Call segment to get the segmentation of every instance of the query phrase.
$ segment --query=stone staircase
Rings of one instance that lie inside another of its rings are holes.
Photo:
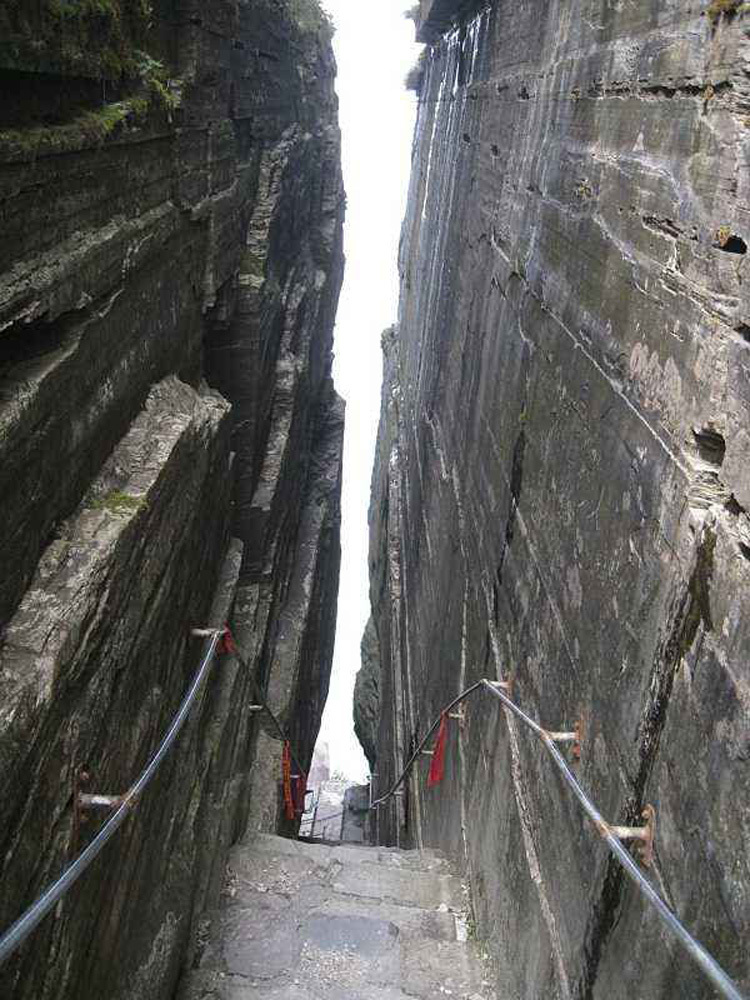
[[[177,1000],[426,1000],[444,996],[462,1000],[494,1000],[494,995],[483,982],[483,968],[472,942],[467,940],[461,884],[444,859],[431,852],[310,844],[264,835],[235,848],[231,856],[222,907],[213,913],[193,970],[184,978]]]

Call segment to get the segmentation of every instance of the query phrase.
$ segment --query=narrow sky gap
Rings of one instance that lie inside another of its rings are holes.
[[[329,744],[332,768],[360,781],[369,769],[352,729],[352,689],[359,662],[359,641],[369,613],[367,562],[367,516],[371,472],[380,402],[381,360],[380,333],[396,319],[398,296],[397,249],[406,200],[416,103],[415,95],[405,90],[404,79],[422,47],[415,44],[413,23],[403,16],[409,0],[380,0],[376,5],[348,0],[323,0],[336,25],[334,44],[338,68],[337,87],[343,143],[343,166],[347,197],[345,237],[346,269],[336,325],[334,374],[337,390],[347,401],[343,491],[342,558],[336,645],[329,697],[319,738]]]

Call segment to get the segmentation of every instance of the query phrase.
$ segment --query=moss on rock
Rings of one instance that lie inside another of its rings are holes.
[[[95,509],[106,510],[111,513],[120,516],[129,516],[142,507],[144,503],[144,498],[130,495],[118,490],[114,490],[104,496],[97,499],[92,505]]]
[[[708,7],[706,12],[710,20],[715,23],[724,15],[730,17],[742,13],[746,13],[750,8],[750,4],[741,0],[712,0]]]
[[[152,10],[150,0],[43,0],[37,5],[30,5],[20,0],[7,0],[0,12],[0,64],[3,68],[114,80],[137,75],[137,51],[145,42],[151,26]]]
[[[179,93],[161,83],[124,100],[105,104],[99,108],[77,112],[69,121],[53,125],[36,124],[23,128],[0,130],[0,162],[33,160],[38,157],[76,151],[101,145],[112,138],[145,127],[151,122],[171,120],[172,113],[179,103]]]

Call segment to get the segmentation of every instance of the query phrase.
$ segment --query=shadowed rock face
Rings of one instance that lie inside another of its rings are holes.
[[[289,731],[303,766],[308,766],[328,688],[339,564],[339,501],[344,412],[331,380],[332,328],[342,274],[343,195],[330,32],[315,5],[304,0],[245,2],[170,0],[155,5],[150,27],[131,0],[72,6],[66,17],[46,0],[30,12],[16,4],[0,12],[0,70],[4,102],[0,117],[0,489],[4,527],[0,542],[0,927],[3,931],[91,837],[102,817],[83,825],[76,841],[72,804],[74,775],[89,772],[88,791],[109,794],[126,791],[154,752],[196,671],[202,643],[188,637],[191,626],[230,622],[250,668],[225,655],[217,662],[178,741],[133,815],[57,910],[0,972],[0,994],[24,1000],[103,997],[155,1000],[172,995],[206,908],[217,900],[227,851],[248,826],[274,831],[279,824],[280,742],[263,717],[250,713],[256,677]]]
[[[478,678],[514,675],[516,699],[544,725],[559,731],[582,717],[585,734],[579,776],[609,821],[632,823],[650,801],[659,817],[654,880],[686,923],[747,990],[750,979],[746,946],[750,895],[749,624],[742,610],[750,597],[748,462],[748,175],[744,167],[750,45],[747,15],[706,17],[698,4],[642,2],[634,4],[496,3],[433,44],[419,106],[409,203],[403,230],[399,326],[387,342],[382,414],[371,505],[371,601],[381,654],[381,716],[377,751],[380,792],[387,787],[444,703]],[[703,995],[708,985],[682,953],[665,945],[655,917],[613,864],[534,741],[484,699],[474,698],[463,728],[450,728],[444,784],[427,790],[425,764],[379,824],[387,840],[437,845],[465,858],[480,932],[491,942],[500,994],[517,997],[610,998]]]
[[[354,689],[354,725],[355,733],[363,748],[372,772],[376,771],[377,749],[377,740],[380,706],[380,657],[377,636],[372,618],[367,623],[361,642],[361,667],[357,674]]]

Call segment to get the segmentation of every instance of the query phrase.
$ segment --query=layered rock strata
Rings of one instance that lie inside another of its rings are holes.
[[[750,984],[747,950],[749,883],[750,634],[744,609],[750,596],[748,447],[750,327],[746,253],[750,232],[746,154],[750,22],[742,5],[675,3],[596,4],[496,2],[476,12],[438,35],[429,52],[418,111],[410,193],[400,255],[401,295],[398,330],[387,338],[383,406],[371,504],[371,599],[382,664],[377,792],[386,789],[443,705],[479,677],[513,678],[515,699],[547,728],[567,731],[580,718],[584,734],[579,777],[609,822],[636,824],[646,803],[655,804],[658,828],[653,882],[681,918],[746,990]],[[423,762],[404,796],[379,812],[382,839],[441,847],[465,858],[479,929],[497,960],[498,994],[517,997],[603,998],[706,995],[708,986],[618,868],[558,778],[539,743],[484,698],[467,704],[464,724],[450,723],[445,782],[426,790]],[[430,11],[447,5],[423,1],[421,31],[429,29]]]
[[[343,199],[330,27],[313,1],[138,3],[116,0],[100,4],[6,5],[0,15],[0,491],[5,527],[0,543],[0,871],[0,928],[5,929],[91,837],[101,818],[76,829],[73,795],[75,777],[89,773],[88,792],[124,793],[155,751],[199,664],[200,643],[189,638],[190,626],[231,622],[249,669],[227,655],[215,666],[178,741],[127,824],[19,953],[0,970],[0,993],[17,998],[168,998],[200,934],[202,912],[217,899],[227,850],[249,825],[275,831],[280,821],[280,742],[265,718],[249,711],[259,684],[289,730],[302,764],[308,767],[327,691],[335,621],[343,412],[330,375],[333,321],[341,279]]]
[[[356,677],[354,691],[354,705],[353,716],[355,733],[363,748],[372,772],[376,771],[377,751],[377,741],[380,711],[380,656],[376,629],[371,617],[365,628],[361,643],[361,666]]]

